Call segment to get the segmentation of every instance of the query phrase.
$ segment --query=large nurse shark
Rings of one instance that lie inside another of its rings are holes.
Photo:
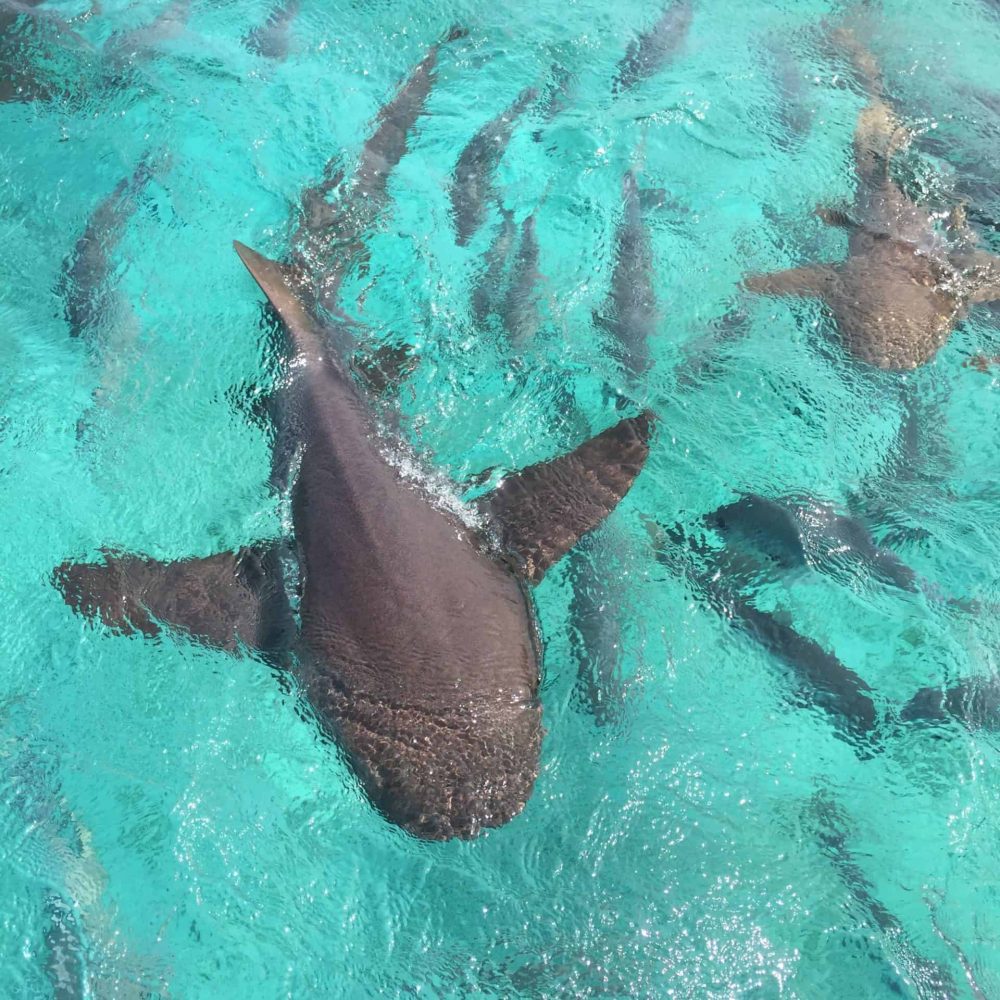
[[[291,618],[282,575],[282,542],[166,564],[131,554],[106,554],[101,562],[62,565],[55,575],[69,605],[120,632],[151,635],[170,625],[228,651],[249,646],[290,664],[323,727],[336,738],[373,804],[390,820],[423,839],[469,838],[520,813],[536,779],[542,731],[539,698],[539,646],[526,584],[533,584],[587,532],[597,526],[625,495],[646,460],[653,419],[648,412],[621,421],[567,454],[512,474],[461,518],[404,473],[380,441],[376,421],[346,365],[345,330],[321,325],[307,306],[309,295],[296,267],[270,261],[238,243],[235,249],[285,325],[291,353],[280,412],[299,443],[300,459],[291,500],[301,591],[297,628]]]
[[[937,231],[934,215],[911,200],[890,174],[891,159],[911,138],[890,107],[875,60],[847,30],[836,35],[852,59],[870,102],[859,114],[853,141],[858,184],[853,205],[848,211],[823,208],[817,212],[827,224],[845,227],[849,232],[848,258],[843,262],[806,265],[770,274],[748,276],[744,285],[752,291],[766,295],[820,297],[832,311],[846,348],[860,360],[885,369],[912,369],[929,361],[972,305],[1000,298],[1000,259],[974,246],[974,237],[964,224],[964,213],[958,208],[952,213],[947,234]]]

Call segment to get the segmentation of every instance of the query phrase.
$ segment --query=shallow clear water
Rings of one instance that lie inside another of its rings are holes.
[[[267,16],[267,4],[194,0],[186,23],[106,68],[98,50],[114,33],[150,24],[161,6],[106,1],[101,15],[74,25],[99,54],[79,56],[68,97],[52,102],[0,104],[0,623],[4,668],[0,676],[0,996],[50,996],[55,900],[72,909],[94,996],[236,996],[970,996],[963,956],[985,995],[999,995],[1000,745],[990,732],[957,725],[892,727],[874,752],[851,742],[770,653],[728,624],[676,562],[657,558],[649,525],[687,527],[746,490],[774,497],[807,494],[853,511],[927,582],[928,594],[894,590],[855,568],[764,574],[753,598],[845,661],[870,684],[889,719],[917,689],[995,673],[998,629],[992,610],[967,611],[934,593],[997,607],[1000,382],[962,361],[1000,354],[996,313],[978,307],[929,366],[908,375],[875,373],[847,360],[818,305],[743,297],[740,275],[845,252],[845,236],[810,216],[814,205],[851,199],[850,137],[862,102],[817,28],[847,6],[798,0],[762,5],[696,0],[689,35],[670,65],[626,94],[611,95],[615,68],[632,37],[658,17],[658,3],[303,3],[284,63],[252,55],[240,40]],[[296,198],[336,153],[350,170],[380,106],[450,24],[466,25],[470,36],[442,48],[437,83],[390,185],[391,207],[368,240],[370,263],[346,282],[342,302],[377,342],[413,344],[419,362],[399,395],[403,431],[431,466],[459,481],[489,467],[516,468],[566,449],[644,404],[661,418],[647,468],[608,523],[535,591],[544,646],[542,774],[522,816],[472,843],[422,844],[387,824],[367,804],[341,759],[262,660],[227,656],[179,638],[119,638],[74,616],[50,582],[53,566],[113,546],[166,559],[221,551],[281,532],[281,508],[268,489],[268,437],[248,415],[248,400],[268,379],[259,294],[229,246],[234,237],[279,257],[287,248]],[[920,133],[906,164],[931,202],[970,201],[984,243],[1000,249],[998,179],[1000,12],[984,0],[891,0],[868,8],[873,41],[898,110]],[[464,249],[455,245],[446,185],[464,144],[525,87],[559,88],[560,109],[549,118],[542,100],[516,128],[496,183],[516,221],[537,213],[541,326],[515,351],[494,322],[476,326],[468,306],[500,213]],[[661,314],[648,372],[628,386],[600,323],[612,274],[622,175],[630,166],[667,195],[648,213]],[[95,207],[146,156],[154,172],[121,236],[100,337],[70,338],[58,290],[60,270]],[[585,598],[601,609],[595,643],[619,648],[623,692],[603,726],[581,695],[579,605]],[[917,400],[917,455],[900,461],[905,397]],[[67,18],[84,7],[53,4]]]

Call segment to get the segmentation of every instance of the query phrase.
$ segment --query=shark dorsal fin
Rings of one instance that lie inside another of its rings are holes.
[[[521,576],[533,583],[539,582],[547,570],[575,545],[582,536],[599,525],[625,495],[645,463],[654,418],[651,412],[645,411],[637,417],[626,419],[585,442],[572,452],[526,468],[505,478],[494,492],[482,498],[478,505],[497,528],[503,550],[512,557]]]

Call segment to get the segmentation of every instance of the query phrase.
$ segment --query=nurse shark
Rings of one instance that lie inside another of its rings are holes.
[[[1000,299],[1000,258],[975,247],[973,235],[965,226],[963,210],[952,211],[947,236],[936,229],[934,215],[913,202],[890,174],[891,158],[911,139],[887,101],[881,76],[873,57],[849,31],[841,30],[834,35],[852,59],[869,101],[858,117],[853,142],[858,183],[853,206],[848,210],[821,208],[817,213],[824,222],[849,230],[848,256],[844,262],[806,265],[764,275],[749,275],[743,284],[751,291],[767,295],[821,298],[831,310],[846,347],[858,359],[884,369],[911,369],[926,363],[946,341],[954,327],[974,304]]]
[[[468,244],[484,222],[488,204],[495,199],[494,175],[506,151],[518,121],[539,95],[535,88],[525,88],[507,109],[481,127],[460,154],[449,189],[451,209],[456,231],[456,242],[460,247]]]
[[[611,336],[614,355],[623,367],[631,388],[635,387],[650,367],[649,340],[655,333],[661,317],[657,304],[653,283],[655,265],[650,231],[646,223],[644,203],[660,192],[650,189],[640,190],[636,173],[631,170],[625,173],[622,183],[623,213],[615,234],[615,262],[612,270],[611,285],[605,317],[594,317]]]
[[[644,80],[653,76],[674,58],[685,41],[693,16],[692,0],[677,0],[665,8],[656,22],[646,31],[630,42],[625,56],[620,62],[613,86],[615,94],[630,90]]]
[[[95,65],[94,52],[89,43],[62,18],[53,12],[37,9],[43,0],[0,0],[0,103],[15,102],[48,101],[68,97],[79,89]]]
[[[302,588],[297,627],[292,620],[281,571],[284,542],[263,543],[235,552],[163,563],[139,555],[106,553],[99,563],[64,563],[56,572],[57,583],[70,606],[120,632],[154,635],[171,625],[206,643],[232,651],[249,646],[290,665],[322,725],[339,743],[372,802],[389,820],[426,839],[466,838],[506,822],[522,811],[537,775],[542,729],[538,692],[540,651],[527,588],[615,508],[645,464],[654,419],[648,412],[621,421],[567,454],[510,475],[463,519],[405,474],[380,442],[376,420],[334,344],[345,340],[347,331],[322,326],[307,306],[308,292],[296,267],[268,260],[239,243],[236,250],[285,325],[291,353],[281,411],[299,442],[301,458],[293,490],[292,515]]]
[[[64,313],[72,337],[90,336],[108,310],[108,299],[113,294],[110,286],[115,267],[113,254],[124,235],[141,195],[153,176],[150,160],[144,159],[130,177],[122,178],[110,194],[101,201],[88,218],[86,226],[72,252],[64,259],[57,290],[64,303]]]
[[[252,52],[264,58],[280,61],[287,57],[290,45],[290,35],[291,27],[299,12],[300,0],[283,0],[271,10],[264,24],[251,30],[243,40],[246,47]]]
[[[826,712],[842,736],[866,757],[886,739],[910,724],[937,725],[957,722],[970,729],[1000,729],[1000,680],[992,677],[963,678],[949,687],[923,687],[903,706],[880,707],[875,692],[863,678],[815,640],[797,631],[783,610],[765,611],[756,606],[753,591],[762,580],[773,579],[777,573],[818,570],[854,588],[865,575],[874,583],[908,593],[921,592],[930,602],[968,614],[978,611],[980,604],[943,595],[890,551],[877,545],[862,521],[838,512],[833,506],[809,497],[768,498],[748,493],[702,517],[702,527],[725,541],[721,549],[697,531],[647,522],[657,560],[688,581],[712,609],[784,665],[796,692],[795,703],[811,703]]]

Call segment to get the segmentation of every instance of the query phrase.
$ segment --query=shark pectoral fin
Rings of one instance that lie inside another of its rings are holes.
[[[277,546],[259,546],[211,556],[164,563],[139,555],[106,555],[100,563],[63,563],[52,576],[68,605],[91,620],[99,619],[108,627],[126,636],[137,632],[153,638],[167,626],[178,629],[207,644],[235,653],[241,644],[273,653],[290,642],[293,626],[281,575]]]
[[[743,281],[744,287],[754,293],[776,296],[822,297],[836,279],[837,273],[836,268],[830,265],[809,265],[761,275],[749,275]]]
[[[649,410],[635,417],[624,420],[587,441],[572,452],[522,470],[505,478],[496,490],[479,500],[479,507],[497,525],[503,549],[515,559],[519,573],[532,583],[539,582],[547,570],[575,545],[582,536],[599,525],[626,494],[646,461],[654,417]]]

